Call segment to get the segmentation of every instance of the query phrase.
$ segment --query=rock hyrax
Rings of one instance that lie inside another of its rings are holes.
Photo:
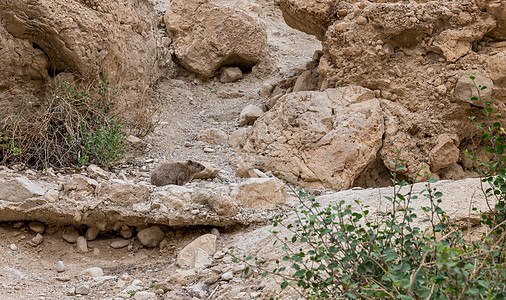
[[[189,160],[185,162],[165,163],[160,164],[151,174],[151,184],[158,186],[162,186],[171,184],[182,185],[192,180],[195,174],[204,170],[205,168],[202,164]]]

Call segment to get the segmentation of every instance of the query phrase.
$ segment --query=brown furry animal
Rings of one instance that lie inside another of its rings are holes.
[[[199,163],[189,160],[185,162],[165,163],[160,164],[151,174],[151,184],[158,186],[162,186],[172,184],[183,185],[192,180],[195,174],[204,170],[206,168]]]

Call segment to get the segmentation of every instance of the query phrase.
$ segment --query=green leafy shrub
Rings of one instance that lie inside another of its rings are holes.
[[[116,98],[120,91],[111,89],[107,77],[99,79],[96,86],[86,89],[75,89],[69,82],[62,82],[55,90],[40,110],[25,110],[18,114],[4,118],[0,123],[0,132],[2,133],[0,141],[0,157],[3,163],[14,163],[19,162],[34,166],[47,168],[51,166],[60,167],[93,163],[109,166],[116,164],[123,159],[127,150],[126,139],[122,124],[116,121],[116,117],[112,113]]]
[[[301,189],[292,190],[298,195],[301,205],[293,211],[297,217],[293,222],[279,218],[274,220],[276,243],[280,243],[285,256],[277,260],[275,269],[266,269],[266,261],[256,258],[255,264],[249,263],[253,257],[246,257],[244,261],[263,270],[262,276],[273,274],[282,278],[281,289],[292,287],[305,299],[506,299],[506,238],[504,204],[506,193],[506,179],[503,131],[500,123],[492,120],[493,108],[480,96],[474,100],[483,101],[485,125],[478,125],[486,130],[482,138],[491,144],[486,150],[494,155],[491,161],[481,162],[474,158],[477,163],[476,171],[483,176],[483,191],[488,203],[494,203],[488,212],[482,213],[482,222],[489,230],[479,238],[471,242],[440,206],[442,194],[433,187],[435,180],[429,179],[423,191],[414,194],[412,182],[397,179],[397,172],[405,168],[399,150],[397,159],[392,162],[395,172],[391,172],[394,194],[385,198],[390,205],[389,209],[371,214],[371,210],[357,199],[353,205],[341,201],[323,208],[308,192]],[[426,198],[428,205],[422,208],[424,216],[421,220],[411,205],[422,197]],[[478,92],[486,87],[477,86]],[[280,232],[289,232],[288,237]]]

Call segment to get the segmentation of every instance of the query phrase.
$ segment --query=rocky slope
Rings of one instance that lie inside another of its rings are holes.
[[[161,104],[159,126],[143,141],[129,136],[133,152],[129,162],[115,169],[105,170],[97,167],[36,171],[17,164],[0,169],[0,247],[5,255],[0,257],[1,299],[64,299],[266,299],[277,296],[283,299],[297,299],[293,291],[281,292],[275,278],[262,278],[257,270],[243,276],[244,262],[234,262],[227,252],[268,258],[271,264],[281,253],[280,247],[274,246],[269,223],[272,216],[287,216],[298,201],[274,176],[282,174],[300,185],[312,188],[324,204],[343,199],[349,203],[358,198],[379,210],[387,208],[380,199],[392,189],[348,189],[354,186],[370,187],[389,185],[389,163],[400,148],[408,166],[405,176],[412,176],[420,166],[442,180],[469,177],[472,164],[461,152],[467,148],[481,154],[480,131],[466,117],[480,114],[480,105],[469,101],[474,92],[464,72],[477,72],[479,82],[487,85],[486,96],[494,100],[494,108],[502,112],[506,86],[505,1],[337,1],[261,0],[123,1],[17,1],[0,3],[0,55],[0,62],[6,67],[0,70],[0,104],[5,112],[42,102],[58,81],[76,78],[88,80],[102,72],[124,87],[124,104],[133,110],[144,105],[142,98],[150,88],[153,102]],[[487,211],[477,179],[469,179],[439,184],[445,196],[442,203],[452,218],[474,225],[479,215],[470,213],[470,206]],[[149,184],[149,174],[160,162],[189,160],[203,162],[209,171],[185,186],[155,187]]]

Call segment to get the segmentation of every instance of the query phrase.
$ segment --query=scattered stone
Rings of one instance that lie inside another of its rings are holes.
[[[206,153],[213,153],[216,151],[214,149],[207,147],[206,147],[202,150]]]
[[[63,261],[58,261],[57,266],[57,272],[60,273],[65,271],[66,269],[64,264]]]
[[[438,144],[431,150],[429,154],[431,170],[434,172],[439,170],[450,166],[458,162],[460,155],[460,150],[456,147],[452,138],[445,134],[438,137]]]
[[[456,98],[464,102],[472,104],[476,106],[483,107],[482,101],[475,101],[470,99],[474,97],[478,97],[478,91],[475,84],[488,87],[486,89],[480,91],[481,96],[488,100],[491,99],[494,83],[486,76],[479,72],[473,70],[465,73],[474,74],[475,78],[474,82],[465,74],[460,77],[457,82],[454,93]]]
[[[258,107],[254,105],[248,105],[241,111],[239,119],[239,124],[240,126],[249,125],[253,124],[257,119],[263,115],[263,110]]]
[[[221,278],[224,280],[228,281],[232,279],[234,275],[232,271],[229,271],[227,272],[223,274],[222,274]]]
[[[99,267],[93,267],[86,269],[81,272],[80,275],[91,277],[100,277],[104,275],[104,274],[103,270]]]
[[[12,202],[21,202],[29,198],[38,196],[42,196],[45,194],[45,190],[35,183],[25,178],[18,177],[11,180],[4,181],[0,182],[0,191],[2,191],[2,195],[0,195],[0,200]]]
[[[199,248],[196,251],[194,263],[194,266],[196,269],[200,269],[205,268],[211,265],[212,263],[212,256],[208,253],[205,251]]]
[[[230,196],[226,195],[217,195],[212,197],[208,200],[208,202],[209,206],[218,214],[227,217],[236,216],[239,211],[238,206]]]
[[[313,84],[312,77],[312,71],[310,70],[306,70],[300,75],[299,76],[296,81],[293,88],[293,92],[304,91],[309,91],[317,89],[315,88],[317,87]]]
[[[15,251],[19,248],[14,244],[10,244],[9,248],[13,251]]]
[[[217,228],[213,228],[211,231],[211,234],[215,235],[218,239],[220,237],[220,233],[218,229]]]
[[[72,226],[68,226],[70,227],[65,227],[64,232],[63,230],[62,238],[69,243],[76,243],[78,236],[79,238],[79,232]]]
[[[231,147],[237,150],[243,147],[246,141],[249,130],[248,128],[239,128],[239,129],[233,132],[229,137],[228,142]]]
[[[158,299],[155,293],[146,291],[139,291],[138,293],[137,291],[133,297],[133,299],[140,300],[149,300]]]
[[[281,88],[279,85],[276,85],[276,86],[272,92],[271,97],[272,98],[276,97],[277,96],[281,96],[285,94],[286,93],[286,89]]]
[[[76,241],[76,249],[78,253],[86,253],[88,252],[87,241],[85,237],[81,236],[79,236]]]
[[[137,237],[138,238],[140,243],[145,246],[148,247],[156,247],[165,237],[165,233],[157,226],[151,226],[138,232]]]
[[[31,241],[34,245],[38,245],[41,244],[44,238],[40,233],[37,233],[37,235],[31,239]]]
[[[265,98],[269,97],[273,89],[273,87],[272,85],[268,83],[263,83],[261,87],[259,93],[260,96],[264,98]]]
[[[44,224],[40,222],[34,221],[33,221],[29,223],[29,227],[33,232],[42,234],[44,232],[45,228]]]
[[[114,203],[129,204],[137,203],[141,203],[148,199],[149,191],[148,187],[144,185],[134,184],[129,184],[125,182],[118,180],[110,180],[101,183],[97,189],[97,196],[102,199],[110,201]]]
[[[133,235],[133,228],[130,227],[126,225],[122,225],[121,229],[119,233],[123,238],[128,239],[132,237]]]
[[[198,140],[209,144],[216,145],[224,144],[227,142],[228,136],[223,130],[216,128],[211,128],[202,131],[198,134],[197,138]]]
[[[17,221],[19,222],[16,222],[11,226],[15,229],[19,229],[24,226],[24,222],[22,221]]]
[[[237,67],[224,67],[226,68],[222,68],[220,79],[221,82],[226,83],[233,82],[243,78],[243,75],[241,69]]]
[[[68,276],[58,276],[54,279],[58,280],[56,281],[67,282],[71,280],[72,279]]]
[[[210,256],[214,255],[216,248],[216,244],[217,236],[210,234],[206,234],[201,236],[183,248],[178,254],[176,261],[178,265],[182,268],[195,268],[195,261],[197,253],[200,249],[205,252]],[[202,253],[198,255],[203,255]]]
[[[88,171],[90,175],[96,178],[101,178],[106,180],[110,178],[110,174],[109,173],[98,166],[92,164],[87,167],[87,171]]]
[[[57,190],[52,189],[52,190],[47,191],[44,196],[45,200],[46,200],[51,203],[52,203],[56,202],[59,198],[60,192]]]
[[[86,284],[85,285],[81,285],[75,288],[75,294],[82,295],[88,295],[90,291],[90,285]]]
[[[165,293],[163,289],[157,289],[156,291],[155,289],[155,294],[158,295],[163,295]]]
[[[287,193],[286,188],[278,179],[272,178],[250,178],[236,187],[231,194],[235,201],[241,205],[252,208],[272,208],[277,205],[281,205],[286,203],[289,197]]]
[[[130,241],[129,240],[121,239],[116,239],[110,243],[110,247],[114,249],[118,249],[123,248],[129,245],[130,243]]]
[[[258,178],[259,176],[254,172],[254,168],[253,168],[246,166],[241,166],[236,170],[235,175],[236,177],[243,178]]]
[[[100,231],[100,229],[93,227],[89,227],[86,232],[85,235],[85,237],[88,241],[95,240],[98,235]]]
[[[213,178],[219,173],[220,169],[213,164],[211,163],[205,162],[201,162],[202,165],[204,165],[205,169],[202,171],[194,175],[194,179],[208,179]]]

